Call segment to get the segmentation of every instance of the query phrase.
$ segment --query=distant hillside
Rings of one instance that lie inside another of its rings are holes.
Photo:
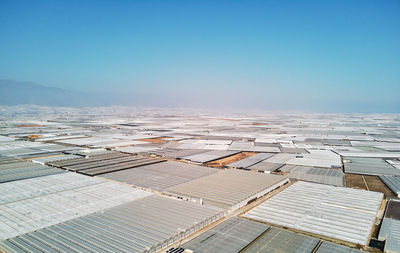
[[[51,106],[70,106],[74,107],[89,106],[95,106],[100,104],[104,105],[104,101],[100,101],[100,99],[84,93],[51,87],[44,86],[30,82],[22,82],[4,79],[0,79],[0,105],[8,105],[29,104]]]

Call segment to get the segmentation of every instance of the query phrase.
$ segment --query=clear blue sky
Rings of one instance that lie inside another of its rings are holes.
[[[148,105],[168,105],[197,106],[204,105],[289,110],[388,112],[400,112],[400,1],[197,1],[15,1],[1,0],[0,5],[0,78],[34,82],[44,85],[74,90],[106,92],[131,96],[133,105],[136,100]]]

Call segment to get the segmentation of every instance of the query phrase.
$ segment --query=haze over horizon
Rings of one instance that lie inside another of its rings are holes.
[[[219,1],[186,2],[176,1],[34,1],[1,1],[0,6],[0,79],[31,82],[46,86],[103,97],[111,97],[103,105],[110,104],[198,107],[203,106],[253,108],[272,110],[306,110],[322,112],[400,112],[400,1],[306,1],[300,2],[276,1]]]

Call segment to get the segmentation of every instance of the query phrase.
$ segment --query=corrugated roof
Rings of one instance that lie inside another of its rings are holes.
[[[371,175],[400,175],[400,170],[392,166],[384,160],[379,158],[365,158],[347,157],[343,157],[343,161],[344,167],[346,173],[360,174]]]
[[[250,166],[258,163],[274,155],[275,154],[267,153],[261,153],[253,156],[248,157],[243,159],[226,165],[226,166],[230,167],[239,168],[246,168]]]
[[[378,238],[380,240],[385,241],[385,252],[400,252],[400,220],[396,220],[392,219],[384,218],[381,225]]]
[[[309,149],[306,150],[311,153],[309,154],[298,154],[294,157],[286,162],[286,164],[305,166],[321,167],[330,168],[341,168],[342,164],[340,156],[336,154],[329,150]]]
[[[392,199],[388,201],[384,219],[383,219],[379,233],[378,238],[380,240],[385,241],[385,252],[400,252],[400,200],[396,199]]]
[[[37,142],[38,143],[29,144],[30,142],[20,141],[22,142],[14,142],[8,144],[6,148],[1,147],[4,143],[0,146],[0,155],[12,156],[22,158],[38,157],[42,156],[55,154],[59,154],[64,151],[76,150],[80,148],[74,147],[70,147],[54,144],[45,144]]]
[[[255,146],[254,151],[257,152],[265,152],[278,153],[282,151],[277,147],[271,147],[259,146]]]
[[[332,243],[328,242],[323,242],[320,246],[316,252],[317,253],[362,253],[363,251],[345,246]]]
[[[12,149],[4,150],[0,150],[0,155],[8,156],[12,156],[20,158],[22,158],[37,157],[55,154],[56,154],[60,153],[56,151],[48,151],[31,148],[14,148]]]
[[[150,152],[148,152],[148,153],[169,158],[180,158],[197,154],[208,152],[210,150],[200,149],[179,149],[167,148],[163,148],[161,149],[154,150]]]
[[[156,150],[159,148],[157,147],[148,147],[132,146],[128,146],[130,147],[115,148],[114,150],[121,152],[133,154],[149,153],[151,151]]]
[[[30,162],[17,162],[15,163],[9,163],[0,165],[0,183],[10,182],[18,180],[26,179],[44,176],[55,174],[63,173],[64,171],[59,169]]]
[[[123,170],[137,167],[145,165],[155,164],[156,163],[163,162],[166,160],[155,158],[149,158],[142,156],[134,156],[115,152],[110,154],[103,155],[99,155],[91,158],[86,158],[72,159],[65,161],[56,162],[52,162],[51,164],[71,171],[75,171],[79,173],[92,176]]]
[[[220,150],[217,150],[213,151],[209,151],[204,153],[187,156],[183,157],[183,159],[193,162],[198,163],[204,163],[212,161],[223,158],[229,156],[239,153],[238,151],[230,151]]]
[[[285,164],[290,160],[296,157],[296,154],[279,153],[263,161],[266,162],[270,163]]]
[[[150,195],[151,193],[119,184],[89,177],[73,173],[67,172],[62,174],[39,177],[31,179],[0,184],[1,199],[0,210],[0,224],[2,228],[0,231],[0,240],[5,239],[22,234],[82,216]]]
[[[205,232],[181,246],[183,248],[192,250],[197,253],[223,252],[226,253],[237,253],[263,233],[270,226],[241,218],[234,217],[225,221],[213,228]]]
[[[314,238],[303,235],[285,230],[273,227],[259,238],[248,248],[243,252],[248,253],[253,253],[292,252],[297,252],[312,253],[315,248],[319,242],[319,239]]]
[[[267,174],[256,173],[242,170],[230,169],[228,170],[224,170],[210,176],[204,177],[166,189],[164,192],[171,195],[188,198],[199,201],[200,197],[205,204],[213,205],[219,207],[235,209],[246,204],[250,200],[266,193],[285,183],[288,179],[284,176]]]
[[[305,149],[301,148],[282,148],[284,147],[280,148],[281,152],[286,153],[291,153],[295,154],[308,153]]]
[[[370,158],[400,158],[400,153],[388,152],[362,152],[342,151],[338,151],[336,152],[342,156],[351,157]]]
[[[145,165],[149,165],[157,163],[165,162],[167,160],[159,159],[155,159],[157,158],[151,159],[146,158],[142,159],[134,160],[132,159],[131,161],[118,164],[114,164],[103,166],[99,166],[94,168],[78,170],[78,173],[82,173],[83,174],[92,176],[104,174],[123,170],[137,167]]]
[[[398,197],[400,197],[400,176],[389,176],[381,175],[379,177],[392,192]]]
[[[289,187],[250,211],[244,216],[246,217],[267,222],[312,233],[362,245],[366,245],[376,216],[383,197],[382,193],[318,184],[298,181]]]
[[[110,159],[114,159],[124,157],[130,157],[130,155],[118,152],[114,152],[106,151],[108,152],[93,155],[88,158],[84,157],[80,157],[72,159],[65,160],[52,162],[48,164],[57,167],[64,167],[77,165],[84,164],[93,163],[91,162],[105,161]]]
[[[161,191],[167,188],[215,173],[218,171],[217,169],[180,162],[168,161],[167,162],[152,164],[115,172],[105,174],[100,176],[105,178],[134,185],[145,188],[149,188],[157,191]]]
[[[255,150],[255,146],[254,142],[242,141],[233,141],[229,147],[229,150],[244,151],[249,151],[251,152]]]
[[[344,181],[343,174],[342,170],[338,169],[316,168],[312,167],[298,166],[290,165],[286,165],[278,169],[282,171],[289,172],[289,177],[295,179],[305,181],[318,183],[339,186],[344,186]]]
[[[22,160],[17,158],[6,156],[4,156],[0,155],[0,165],[12,163],[19,162],[23,161]]]
[[[282,167],[283,165],[284,164],[272,163],[264,161],[263,161],[259,163],[258,163],[247,168],[249,170],[256,170],[262,172],[269,173],[274,171]]]
[[[198,230],[221,217],[224,213],[219,208],[203,206],[187,202],[154,195],[137,200],[97,213],[38,230],[24,235],[0,242],[0,247],[9,252],[52,252],[56,251],[71,252],[154,252],[169,245]]]
[[[70,154],[66,155],[62,154],[63,155],[58,155],[47,157],[38,158],[32,159],[32,162],[37,163],[44,165],[49,162],[52,162],[64,160],[76,158],[80,158],[80,156]]]

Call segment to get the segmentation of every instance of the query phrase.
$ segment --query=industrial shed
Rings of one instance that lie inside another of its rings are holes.
[[[297,252],[312,253],[319,243],[319,239],[314,238],[297,233],[273,227],[265,233],[246,249],[243,253],[264,253],[293,252]]]
[[[209,151],[210,150],[202,149],[182,149],[165,148],[154,150],[147,153],[169,158],[173,158],[177,159],[198,154],[204,153]]]
[[[255,146],[254,142],[244,141],[235,141],[231,143],[228,150],[245,151],[251,152],[255,151]]]
[[[32,159],[32,162],[44,165],[47,163],[58,161],[71,159],[76,158],[80,158],[80,156],[69,154],[59,154],[61,155],[57,155],[46,157],[36,158]]]
[[[275,154],[267,153],[260,153],[255,155],[254,155],[232,163],[226,165],[227,167],[240,168],[247,168],[264,160],[274,155]]]
[[[21,158],[30,158],[46,156],[51,155],[60,154],[63,152],[81,149],[77,147],[70,147],[54,144],[49,144],[35,143],[23,141],[17,141],[19,142],[5,143],[1,143],[0,148],[0,155],[16,157]]]
[[[91,154],[90,157],[83,157],[81,156],[76,158],[65,160],[50,162],[48,164],[55,167],[65,168],[69,166],[73,166],[77,165],[86,164],[102,161],[103,161],[125,157],[129,157],[129,155],[123,153],[117,152],[101,151],[98,155],[95,151],[94,154],[88,153]]]
[[[277,147],[273,147],[259,146],[255,146],[254,151],[255,152],[262,152],[275,153],[279,153],[282,151]]]
[[[287,161],[286,164],[305,166],[319,167],[330,168],[341,168],[342,164],[340,156],[334,153],[329,150],[321,150],[307,149],[307,151],[311,153],[309,154],[298,154],[293,158]]]
[[[272,163],[264,161],[262,161],[249,167],[246,168],[249,170],[254,170],[260,172],[266,173],[270,173],[275,171],[283,166],[285,164]]]
[[[369,158],[349,157],[343,157],[343,161],[344,167],[346,173],[360,174],[369,175],[400,175],[400,169],[395,168],[384,160],[380,158]]]
[[[344,151],[342,152],[338,151],[337,153],[341,155],[343,157],[362,158],[400,158],[400,154],[398,151],[397,153],[393,152],[365,152],[361,151],[357,152],[349,151],[351,152]],[[395,146],[398,146],[396,143]]]
[[[226,253],[235,253],[239,252],[263,233],[269,226],[264,224],[241,218],[234,217],[225,221],[213,228],[205,232],[181,246],[183,248],[192,250],[197,253],[223,252]]]
[[[216,173],[218,169],[180,162],[170,161],[152,164],[109,173],[101,175],[99,176],[109,179],[125,183],[144,188],[148,188],[157,191],[162,191],[170,187],[196,179]]]
[[[233,151],[217,150],[213,150],[215,151],[210,151],[203,153],[192,155],[183,157],[181,158],[190,161],[194,163],[202,164],[208,162],[223,158],[239,153],[239,151]]]
[[[384,218],[382,222],[378,237],[378,240],[385,241],[385,245],[384,250],[386,252],[396,253],[400,252],[400,199],[392,199],[388,201],[386,210]]]
[[[125,147],[117,148],[113,149],[113,150],[125,153],[134,154],[143,154],[148,153],[154,150],[156,150],[159,148],[157,147],[150,147],[132,146],[127,146],[129,147]]]
[[[0,155],[0,165],[7,164],[15,163],[16,162],[21,162],[22,160],[17,158],[6,156],[4,156]]]
[[[134,156],[116,152],[114,152],[109,154],[97,155],[90,158],[85,158],[71,159],[64,161],[54,162],[48,163],[50,164],[68,170],[91,176],[99,175],[123,170],[137,167],[147,165],[158,163],[166,161],[167,160],[155,158],[149,158],[142,156]]]
[[[60,143],[73,145],[80,146],[88,146],[96,148],[97,147],[115,147],[133,145],[145,143],[139,140],[142,139],[161,137],[160,136],[144,135],[133,135],[127,136],[119,135],[115,136],[109,135],[103,136],[97,136],[84,138],[80,138],[64,140],[59,140],[56,142]]]
[[[367,245],[370,233],[383,197],[382,193],[325,185],[299,181],[295,183],[265,202],[245,214],[245,217],[262,221],[311,233],[322,236],[329,237],[356,244]]]
[[[361,253],[364,252],[357,249],[352,248],[342,245],[332,243],[323,241],[320,246],[316,252],[317,253],[357,253]]]
[[[281,152],[284,153],[300,154],[308,153],[305,149],[301,148],[282,148],[284,147],[280,148]]]
[[[288,182],[288,180],[285,176],[268,174],[255,173],[242,170],[230,169],[228,170],[224,170],[209,176],[201,178],[166,189],[164,193],[174,196],[195,201],[202,202],[207,205],[211,205],[227,209],[234,210],[244,205],[249,201],[255,198],[259,197]]]
[[[381,175],[383,176],[379,176],[379,177],[392,192],[398,197],[400,197],[400,176],[389,176]]]
[[[79,217],[128,202],[140,198],[150,195],[151,193],[119,184],[89,177],[69,172],[61,174],[46,176],[0,184],[0,218],[3,217],[0,221],[0,240],[2,240]]]
[[[25,158],[29,158],[45,156],[50,155],[59,154],[60,152],[55,151],[51,151],[43,150],[32,148],[27,147],[24,147],[20,148],[16,148],[5,150],[0,150],[0,155],[8,156],[12,156],[18,158],[24,159]]]
[[[285,164],[290,160],[296,158],[296,154],[280,153],[279,153],[265,160],[264,161],[264,162],[271,163],[281,164]]]
[[[290,165],[286,165],[278,169],[283,172],[289,172],[288,177],[299,180],[318,183],[344,187],[344,175],[341,169],[337,169],[317,168],[313,167],[301,166]]]
[[[10,182],[18,180],[26,179],[44,176],[62,173],[65,171],[59,169],[30,162],[15,162],[13,163],[8,163],[0,165],[0,183]]]
[[[68,221],[0,242],[0,248],[8,252],[35,252],[44,251],[51,252],[55,251],[76,252],[155,252],[183,238],[222,217],[225,213],[219,208],[203,206],[193,203],[152,195],[107,210]]]

